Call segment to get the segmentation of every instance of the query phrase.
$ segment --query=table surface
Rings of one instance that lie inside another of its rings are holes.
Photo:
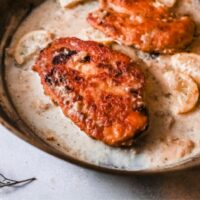
[[[80,200],[142,200],[200,200],[200,168],[193,169],[188,171],[177,172],[179,173],[145,176],[116,176],[85,169],[71,164],[56,158],[32,146],[18,138],[14,134],[8,133],[10,132],[0,125],[0,173],[4,174],[7,178],[14,179],[24,179],[36,176],[37,180],[27,185],[20,187],[4,188],[0,189],[0,200]]]

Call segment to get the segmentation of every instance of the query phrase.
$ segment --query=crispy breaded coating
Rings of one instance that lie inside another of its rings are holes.
[[[148,122],[147,110],[143,101],[142,95],[144,84],[144,76],[135,63],[131,63],[130,58],[123,54],[113,50],[99,43],[90,41],[83,41],[76,38],[64,38],[55,40],[52,44],[42,51],[33,69],[38,72],[41,78],[45,93],[51,97],[53,101],[61,107],[65,115],[71,119],[80,129],[84,131],[90,136],[95,139],[100,140],[109,145],[116,146],[129,146],[140,133],[146,129]]]
[[[90,13],[87,18],[89,23],[94,27],[105,33],[106,35],[123,44],[133,46],[145,52],[156,53],[160,53],[169,54],[183,49],[191,43],[195,29],[195,23],[190,17],[186,16],[176,16],[171,10],[171,9],[153,0],[102,0],[99,9]]]

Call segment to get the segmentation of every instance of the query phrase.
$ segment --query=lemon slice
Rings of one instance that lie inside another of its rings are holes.
[[[186,74],[190,76],[199,84],[200,84],[200,55],[193,53],[178,53],[180,54],[176,54],[171,57],[171,65],[174,70],[179,71]]]
[[[81,3],[88,1],[89,0],[59,0],[60,6],[63,8],[72,8],[76,6]]]
[[[199,92],[197,84],[194,81],[191,77],[187,75],[182,73],[178,73],[170,71],[165,73],[164,76],[167,82],[167,84],[169,88],[172,92],[172,94],[174,102],[174,106],[175,112],[179,114],[183,114],[188,112],[195,108],[196,105],[199,97]]]
[[[113,39],[112,39],[108,37],[103,33],[98,30],[93,28],[94,27],[89,27],[87,28],[82,30],[78,36],[80,39],[85,40],[90,40],[102,43],[106,45],[110,45],[114,42]]]
[[[39,51],[44,48],[51,42],[53,38],[53,34],[50,33],[44,30],[37,30],[28,33],[23,36],[22,37],[17,44],[15,50],[14,55],[15,59],[18,64],[22,64],[24,63],[33,55],[38,51]]]

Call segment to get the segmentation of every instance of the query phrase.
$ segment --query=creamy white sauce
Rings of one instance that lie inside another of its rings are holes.
[[[6,77],[8,84],[10,94],[17,109],[24,121],[35,130],[42,138],[47,139],[50,133],[55,139],[53,145],[61,144],[57,147],[65,153],[84,161],[103,166],[134,170],[150,168],[157,166],[164,166],[185,159],[189,156],[200,152],[200,105],[192,112],[184,115],[175,115],[172,110],[170,94],[163,88],[164,82],[163,72],[171,69],[169,62],[170,56],[161,56],[155,59],[151,59],[148,54],[145,54],[124,46],[114,45],[114,49],[120,50],[128,55],[138,62],[143,61],[142,69],[146,77],[146,101],[149,107],[150,119],[150,127],[145,136],[136,147],[129,149],[112,148],[98,141],[92,139],[78,129],[69,119],[65,117],[60,108],[53,105],[49,97],[45,96],[38,74],[32,71],[32,67],[35,58],[28,62],[22,66],[17,66],[13,58],[8,55],[6,61]],[[31,14],[22,24],[15,35],[11,47],[12,49],[18,40],[26,33],[34,30],[43,29],[55,34],[56,38],[71,36],[77,36],[81,37],[80,33],[84,33],[84,29],[88,29],[89,25],[86,20],[87,13],[92,10],[98,7],[98,2],[92,2],[64,11],[55,0],[49,0],[33,11]],[[197,37],[191,47],[192,51],[200,53],[200,43]],[[47,109],[43,109],[43,112],[38,112],[34,105],[39,101],[44,105],[50,105]],[[173,156],[175,150],[173,150],[171,155],[169,149],[174,147],[179,149],[178,153]],[[183,14],[188,8],[181,4],[180,9]],[[194,18],[200,22],[200,17]],[[70,111],[75,112],[75,107]],[[82,35],[83,39],[86,36]],[[164,143],[165,148],[162,147]]]

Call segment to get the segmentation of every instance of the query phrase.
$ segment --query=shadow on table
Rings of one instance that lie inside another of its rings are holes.
[[[200,200],[200,167],[188,170],[177,172],[165,174],[144,175],[140,176],[125,176],[102,174],[96,172],[93,174],[100,182],[104,182],[104,184],[110,185],[112,189],[115,188],[112,193],[119,191],[124,191],[121,197],[116,199],[124,199],[130,200],[128,199],[160,200]]]

